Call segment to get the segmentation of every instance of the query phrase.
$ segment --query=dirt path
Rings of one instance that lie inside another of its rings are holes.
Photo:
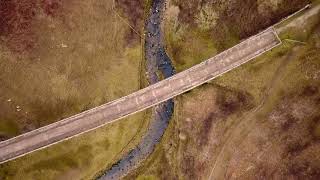
[[[228,134],[226,139],[227,139],[220,151],[215,162],[208,178],[208,180],[215,179],[219,179],[223,178],[227,169],[228,161],[234,150],[237,146],[239,144],[243,141],[255,126],[257,122],[256,115],[260,113],[268,103],[268,99],[275,90],[276,84],[280,82],[282,77],[286,71],[285,70],[287,66],[291,59],[294,59],[295,55],[297,51],[296,47],[290,51],[288,55],[284,58],[279,66],[276,71],[271,80],[268,84],[267,89],[264,94],[260,102],[257,107],[242,117],[238,124],[234,125],[234,127],[228,130]]]
[[[269,84],[267,89],[263,96],[261,101],[255,109],[251,111],[247,114],[242,117],[239,124],[235,125],[233,128],[228,131],[227,139],[219,153],[211,171],[208,179],[219,179],[215,177],[222,177],[225,173],[228,160],[228,154],[232,153],[232,147],[237,145],[233,144],[236,140],[239,145],[242,140],[246,138],[246,136],[255,125],[257,120],[255,119],[255,115],[262,111],[264,107],[267,103],[268,97],[273,93],[275,85],[279,82],[282,75],[287,65],[290,61],[290,59],[293,59],[296,51],[295,47],[283,61],[278,68]],[[291,21],[287,24],[276,29],[277,33],[281,33],[290,28],[298,26],[305,26],[307,21],[312,17],[320,13],[320,4],[317,4],[309,10],[299,17]],[[299,12],[300,13],[306,10],[305,9]]]

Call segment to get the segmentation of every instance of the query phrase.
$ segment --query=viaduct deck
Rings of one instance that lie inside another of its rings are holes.
[[[251,60],[256,57],[282,43],[273,27],[262,32],[219,54],[218,55],[173,76],[129,95],[103,105],[54,123],[32,131],[18,136],[8,140],[0,142],[0,163],[14,159],[32,152],[49,146],[68,139],[97,128],[106,124],[116,121],[129,115],[143,110],[158,104],[179,95],[211,80]]]

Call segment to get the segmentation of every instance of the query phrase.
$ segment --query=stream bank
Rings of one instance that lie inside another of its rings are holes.
[[[172,117],[174,109],[174,103],[173,98],[152,108],[152,117],[148,128],[140,143],[126,155],[116,163],[102,175],[96,179],[102,180],[119,179],[135,169],[153,152],[156,146],[160,141]],[[149,83],[152,84],[156,83],[162,79],[157,75],[161,72],[162,77],[167,78],[175,74],[175,70],[170,59],[166,53],[165,50],[164,36],[161,30],[161,22],[164,14],[165,0],[153,0],[149,16],[145,24],[145,46],[146,72]]]

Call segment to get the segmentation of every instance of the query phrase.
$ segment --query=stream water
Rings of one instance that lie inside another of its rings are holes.
[[[116,179],[120,179],[139,166],[154,150],[156,146],[160,141],[166,129],[173,114],[174,108],[174,101],[172,99],[154,107],[152,111],[152,117],[149,126],[140,143],[126,155],[116,163],[109,169],[107,170],[100,177],[96,178],[100,180]],[[164,12],[165,0],[153,0],[149,16],[145,24],[145,45],[146,67],[147,75],[149,83],[153,84],[161,80],[157,72],[160,72],[165,79],[175,74],[175,70],[168,55],[166,54],[164,46],[164,38],[161,29],[161,23]]]

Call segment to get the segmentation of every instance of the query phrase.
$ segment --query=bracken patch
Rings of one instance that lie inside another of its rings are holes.
[[[141,32],[144,20],[144,1],[142,0],[116,0],[115,3],[115,7],[119,12],[123,13],[128,20],[130,25],[138,32],[141,34]],[[130,29],[130,33],[127,34],[126,39],[128,42],[132,42],[133,40],[137,40],[137,36],[138,37],[132,29]]]
[[[317,94],[318,92],[318,87],[314,86],[306,86],[302,92],[302,94],[300,95],[305,96],[312,96]]]
[[[214,123],[217,118],[218,114],[212,113],[211,112],[205,120],[204,120],[201,128],[199,132],[198,138],[199,142],[199,146],[202,147],[208,144],[209,139],[210,135],[210,133],[212,129]]]
[[[42,0],[41,2],[41,6],[44,11],[45,14],[51,16],[56,16],[58,12],[62,5],[62,0]]]
[[[37,0],[6,0],[6,1],[0,1],[0,41],[8,47],[12,51],[16,53],[22,53],[29,52],[35,48],[37,42],[37,38],[35,32],[34,21],[37,15],[43,10],[44,13],[49,16],[53,16],[56,15],[57,11],[61,6],[62,2],[61,0],[43,0],[40,2]]]
[[[1,37],[0,41],[4,42],[8,47],[11,50],[15,52],[21,52],[29,50],[33,48],[35,42],[34,38],[35,38],[34,34],[32,30],[32,22],[36,14],[37,5],[35,0],[8,0],[0,2],[0,37]]]
[[[228,27],[232,27],[233,31],[238,34],[240,38],[245,38],[250,36],[256,33],[260,30],[265,28],[277,22],[282,18],[287,16],[291,14],[304,6],[311,1],[307,0],[284,0],[279,6],[276,11],[270,10],[266,11],[269,13],[260,14],[258,8],[258,4],[257,0],[240,0],[242,1],[237,0],[230,4],[220,16],[220,24],[226,23]]]

